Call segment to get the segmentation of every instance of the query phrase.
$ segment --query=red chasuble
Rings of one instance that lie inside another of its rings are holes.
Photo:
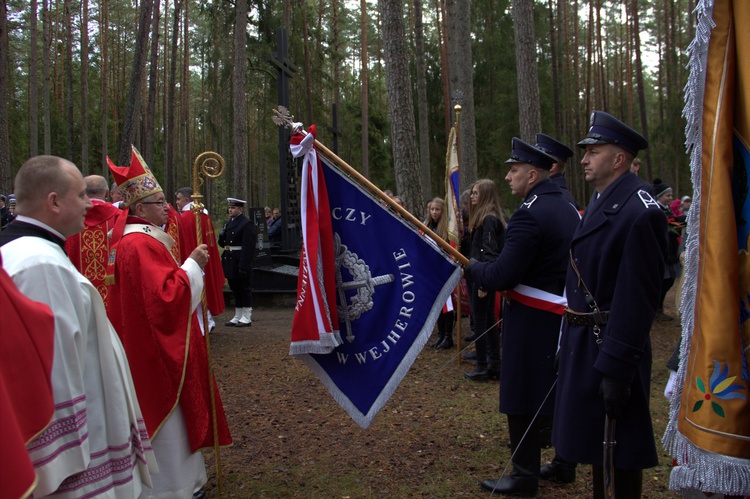
[[[2,447],[0,454],[0,474],[3,478],[0,488],[0,499],[27,497],[36,485],[37,478],[25,445],[47,427],[54,413],[54,405],[50,378],[54,349],[54,316],[47,306],[29,299],[19,291],[7,273],[0,267],[0,373],[0,440]]]
[[[174,239],[175,243],[170,250],[176,261],[182,263],[190,255],[190,251],[186,255],[181,255],[180,233],[181,233],[179,226],[181,217],[179,212],[170,204],[168,204],[168,220],[164,231]]]
[[[116,284],[110,288],[109,317],[125,348],[137,393],[149,435],[153,439],[179,402],[185,417],[192,453],[201,448],[213,446],[210,398],[207,369],[207,353],[196,314],[191,311],[191,295],[188,277],[162,242],[143,232],[126,233],[118,245],[115,267]],[[220,445],[229,445],[231,440],[218,389],[213,381]],[[147,223],[138,218],[128,217],[128,224]],[[151,231],[160,231],[158,227],[150,226]]]
[[[105,279],[109,254],[109,243],[108,232],[113,228],[116,215],[121,214],[122,210],[107,202],[97,199],[91,199],[93,207],[87,211],[84,222],[85,228],[82,232],[67,238],[65,242],[65,249],[66,253],[78,271],[90,280],[101,296],[106,306],[108,299],[108,289],[105,283]]]
[[[202,243],[207,244],[210,258],[204,270],[205,274],[205,290],[207,307],[214,316],[221,314],[225,308],[223,289],[225,278],[222,267],[221,260],[213,225],[209,216],[201,213]],[[191,211],[182,211],[179,225],[180,231],[179,239],[180,251],[184,261],[198,245],[195,218],[195,214]]]

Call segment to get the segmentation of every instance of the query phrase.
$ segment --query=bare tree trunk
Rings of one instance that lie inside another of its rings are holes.
[[[414,22],[416,57],[417,85],[418,112],[419,132],[420,168],[423,195],[428,199],[432,198],[430,163],[429,142],[429,110],[427,98],[426,83],[426,70],[424,40],[424,31],[422,17],[422,0],[414,0]]]
[[[246,33],[248,9],[248,0],[237,0],[234,31],[234,57],[233,90],[234,117],[233,124],[233,164],[235,168],[234,192],[236,196],[247,196],[248,173],[247,140],[247,112],[245,94],[247,65],[246,42]]]
[[[461,164],[461,185],[467,186],[477,178],[476,130],[475,119],[473,89],[473,64],[471,40],[471,0],[446,0],[446,16],[448,25],[448,36],[449,64],[451,95],[462,105],[460,130]]]
[[[367,0],[360,0],[361,20],[360,28],[361,36],[361,62],[362,66],[361,75],[361,169],[362,173],[365,177],[369,177],[369,73],[368,48],[368,24],[369,17],[367,11]]]
[[[335,122],[337,127],[341,126],[338,122],[338,113],[340,108],[341,66],[341,38],[339,29],[340,19],[340,11],[339,0],[332,0],[332,43],[333,47],[332,66],[332,80],[333,104],[331,120],[332,130]],[[338,136],[339,130],[334,130],[333,143],[333,149],[338,155]]]
[[[445,4],[444,0],[435,0],[436,6],[436,13],[435,17],[439,43],[440,47],[441,75],[441,79],[443,98],[445,138],[448,139],[452,125],[452,107],[450,97],[450,71],[448,59],[448,42]]]
[[[636,80],[639,104],[641,131],[644,137],[648,138],[647,112],[645,98],[645,87],[644,82],[641,56],[639,19],[638,4],[638,0],[632,0],[633,29],[634,33],[634,46],[635,58]],[[648,182],[652,179],[652,171],[650,153],[646,148],[645,153],[646,171]]]
[[[170,63],[166,108],[167,116],[166,139],[165,176],[167,183],[168,192],[174,192],[176,189],[176,169],[175,124],[175,101],[176,85],[177,53],[179,33],[179,23],[182,0],[175,0]]]
[[[11,192],[11,180],[10,167],[11,163],[10,152],[8,113],[9,100],[8,87],[8,51],[9,47],[8,24],[8,15],[7,0],[2,0],[0,7],[3,11],[0,14],[0,189],[4,192]]]
[[[109,76],[108,61],[109,63],[108,48],[108,0],[100,0],[99,11],[100,9],[100,41],[102,57],[101,80],[101,141],[102,145],[101,162],[102,176],[109,179],[109,170],[107,166],[108,146],[108,97],[109,87],[108,82]]]
[[[533,143],[536,134],[541,128],[541,117],[536,55],[536,40],[534,32],[533,0],[513,0],[513,9],[517,79],[517,90],[518,94],[520,135],[522,140]]]
[[[562,121],[563,123],[560,91],[561,87],[559,81],[558,44],[559,30],[556,25],[555,20],[553,2],[552,0],[548,0],[550,39],[551,63],[552,75],[553,97],[555,120],[555,133],[557,137],[562,137]]]
[[[414,110],[411,92],[408,57],[408,49],[404,29],[403,5],[400,0],[379,0],[378,4],[381,15],[382,35],[388,93],[389,114],[391,122],[391,136],[396,183],[398,194],[403,198],[408,210],[413,213],[421,213],[423,198],[419,175],[419,156],[416,144],[416,133],[414,119]]]
[[[156,105],[158,62],[160,27],[160,0],[155,0],[152,22],[150,63],[149,72],[149,78],[147,108],[145,119],[143,139],[143,157],[147,164],[152,165],[154,157],[154,143],[155,125]]]
[[[30,142],[29,153],[31,157],[38,155],[39,147],[39,139],[38,92],[38,67],[37,24],[37,0],[31,0],[30,13],[30,55],[29,78],[29,108],[30,130]]]
[[[192,158],[188,136],[190,115],[189,108],[190,84],[189,72],[190,60],[189,28],[190,24],[189,11],[190,1],[186,1],[184,11],[183,34],[182,46],[183,50],[183,75],[180,89],[181,99],[180,136],[180,145],[177,160],[179,180],[177,188],[185,185],[189,185],[191,178],[190,166],[192,166]]]
[[[67,158],[74,163],[74,117],[73,94],[73,59],[72,55],[73,51],[72,12],[71,6],[72,0],[64,0],[64,19],[66,30],[66,45],[65,68],[65,101],[66,113],[67,135]]]
[[[307,10],[305,0],[300,0],[300,8],[302,9],[303,31],[303,37],[305,64],[304,68],[305,80],[306,110],[306,123],[310,124],[314,123],[313,112],[312,68],[310,49],[310,40],[308,31]]]
[[[82,21],[81,36],[81,160],[80,167],[83,175],[89,175],[89,146],[88,123],[88,66],[89,62],[88,49],[89,42],[88,31],[88,0],[82,0],[82,13],[81,17]]]
[[[140,107],[142,75],[145,67],[145,56],[147,50],[153,0],[142,0],[138,31],[134,52],[133,69],[130,80],[126,108],[126,112],[123,123],[122,136],[119,154],[119,165],[129,165],[131,157],[131,146],[134,142],[135,130],[135,124],[138,120],[138,114]]]

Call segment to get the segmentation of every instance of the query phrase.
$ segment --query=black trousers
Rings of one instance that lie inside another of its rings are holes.
[[[228,279],[228,284],[234,295],[235,301],[235,307],[239,308],[252,307],[252,286],[251,284],[252,280],[250,274],[245,278]]]
[[[498,369],[500,364],[500,333],[498,328],[495,324],[494,312],[495,304],[495,292],[490,292],[483,298],[479,298],[477,294],[479,287],[476,283],[471,283],[471,302],[474,321],[474,329],[476,338],[475,343],[477,358],[477,368],[487,368],[488,364],[491,369]]]

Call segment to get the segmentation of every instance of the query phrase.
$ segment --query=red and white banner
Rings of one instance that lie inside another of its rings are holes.
[[[317,152],[314,147],[316,128],[312,124],[307,135],[300,133],[294,135],[291,139],[290,149],[295,158],[303,157],[301,196],[301,213],[303,241],[298,278],[297,299],[292,327],[290,355],[309,354],[327,354],[341,344],[336,303],[336,282],[331,213],[326,186]]]

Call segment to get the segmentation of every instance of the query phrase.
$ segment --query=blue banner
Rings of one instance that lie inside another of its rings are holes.
[[[343,343],[327,355],[309,354],[299,355],[321,379],[334,398],[359,425],[366,429],[393,393],[426,343],[443,306],[460,279],[463,271],[436,245],[329,163],[324,156],[320,155],[327,189],[333,228],[339,329]]]

